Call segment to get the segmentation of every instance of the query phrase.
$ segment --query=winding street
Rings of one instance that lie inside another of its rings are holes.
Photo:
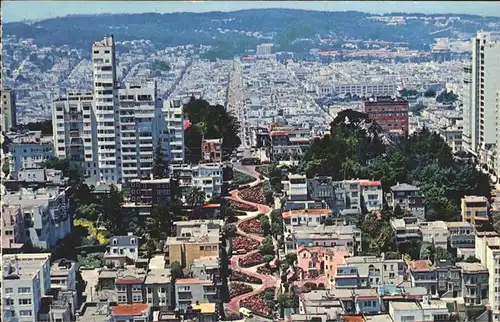
[[[260,293],[265,289],[271,287],[277,287],[279,283],[279,279],[274,276],[257,273],[257,268],[266,264],[262,264],[247,268],[239,267],[239,259],[259,251],[258,249],[246,254],[240,255],[233,255],[230,260],[232,270],[241,272],[260,279],[264,282],[262,285],[251,292],[232,298],[229,303],[226,304],[226,308],[237,313],[240,307],[239,305],[240,301],[252,296]],[[237,223],[237,235],[253,239],[262,243],[264,238],[261,236],[244,232],[240,228],[241,223],[256,218],[259,213],[265,214],[268,217],[273,208],[263,204],[259,204],[243,200],[239,195],[239,190],[231,190],[229,199],[256,207],[259,210],[245,216],[240,217]],[[260,174],[255,170],[255,166],[235,166],[235,170],[242,172],[257,179],[250,184],[250,187],[254,187],[264,181],[259,178]]]

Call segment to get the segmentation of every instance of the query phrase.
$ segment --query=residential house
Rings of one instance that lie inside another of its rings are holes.
[[[396,244],[409,243],[413,241],[421,241],[422,237],[420,228],[417,217],[406,217],[401,219],[391,218],[390,224],[394,232]]]
[[[3,198],[4,204],[7,205],[20,208],[24,215],[24,226],[26,233],[25,237],[33,246],[48,249],[53,247],[61,240],[70,234],[72,229],[72,210],[69,206],[70,191],[70,187],[64,188],[48,186],[34,190],[31,188],[22,188],[17,191],[9,191]]]
[[[447,228],[448,228],[449,240],[450,247],[458,249],[465,248],[473,249],[475,247],[475,243],[474,226],[470,223],[461,221],[463,222],[446,222]]]
[[[438,321],[449,322],[453,321],[446,303],[441,300],[431,300],[426,296],[422,302],[401,302],[391,301],[389,304],[389,314],[393,321]]]
[[[157,256],[152,258],[150,262],[149,267],[144,284],[146,298],[146,302],[154,308],[162,307],[173,308],[174,304],[172,298],[172,287],[171,270],[167,268],[164,268],[164,260],[163,256]]]
[[[328,208],[336,211],[340,209],[337,206],[336,193],[333,181],[331,177],[323,176],[316,176],[313,178],[307,180],[307,188],[309,196],[313,200],[325,202],[328,206]]]
[[[145,302],[144,293],[144,283],[146,276],[146,270],[129,265],[122,268],[104,268],[99,271],[97,289],[97,296],[100,301],[106,301],[110,303],[126,304],[141,303]]]
[[[310,247],[301,245],[297,249],[297,259],[298,265],[301,269],[301,279],[313,279],[323,275],[328,281],[334,277],[338,266],[344,264],[344,258],[354,255],[345,247],[340,246],[330,247]]]
[[[420,231],[422,238],[423,242],[432,244],[436,247],[440,247],[446,249],[448,244],[448,236],[449,234],[447,224],[443,221],[436,221],[432,222],[419,222]]]
[[[106,252],[103,259],[107,264],[111,262],[116,266],[122,266],[126,264],[131,262],[135,262],[139,257],[139,237],[134,235],[130,232],[125,236],[113,236],[110,240],[109,251]]]
[[[222,162],[222,155],[223,151],[222,148],[222,144],[223,138],[218,138],[220,139],[202,139],[201,145],[202,153],[202,159],[201,161],[205,163]]]
[[[2,320],[9,321],[30,322],[39,320],[39,315],[41,308],[41,300],[50,291],[50,254],[46,253],[38,254],[26,254],[4,255],[2,257],[3,266],[2,281]]]
[[[290,210],[282,213],[282,215],[285,227],[288,230],[295,226],[303,226],[301,225],[310,226],[318,226],[322,224],[326,219],[331,217],[332,211],[328,209],[301,209],[297,210]]]
[[[475,306],[484,305],[488,300],[489,287],[488,283],[489,277],[488,269],[483,265],[479,263],[474,263],[460,262],[455,265],[461,269],[461,287],[463,300],[466,306]]]
[[[165,246],[166,250],[165,256],[167,264],[177,261],[184,267],[188,267],[193,264],[193,260],[208,256],[218,256],[220,250],[222,221],[199,220],[184,222],[176,222],[176,236],[168,238]]]
[[[466,196],[461,199],[461,211],[462,221],[468,222],[474,225],[481,222],[486,222],[489,220],[488,213],[489,207],[489,203],[487,198],[483,196]]]
[[[176,308],[183,310],[185,310],[191,305],[205,303],[216,303],[218,300],[217,290],[212,281],[207,279],[193,278],[183,278],[181,279],[177,279],[175,283],[175,288]]]
[[[435,261],[435,267],[437,276],[438,284],[438,293],[441,298],[450,297],[454,298],[458,296],[462,293],[462,281],[460,272],[460,268],[450,261],[441,259]]]
[[[299,226],[289,226],[285,227],[285,251],[287,252],[296,251],[300,246],[315,247],[329,247],[342,246],[347,247],[352,254],[361,251],[362,241],[361,230],[354,225],[320,225],[316,226],[310,225],[301,225]]]
[[[2,237],[2,254],[14,253],[19,252],[22,247],[23,247],[26,240],[25,237],[24,218],[23,213],[21,208],[17,206],[10,206],[2,203],[2,220],[3,222],[1,227]]]
[[[11,170],[10,172],[13,178],[17,178],[17,172],[22,169],[40,168],[42,162],[47,160],[55,156],[53,141],[52,136],[43,136],[41,131],[30,131],[10,138],[9,151],[12,157]]]
[[[170,164],[171,177],[178,180],[179,186],[184,193],[193,187],[198,187],[205,193],[207,201],[221,195],[223,165],[220,163],[204,163],[199,165],[183,164]]]
[[[424,199],[420,192],[420,188],[410,184],[402,183],[403,184],[398,183],[397,185],[391,187],[391,191],[389,197],[389,203],[394,211],[398,205],[403,211],[407,211],[414,216],[423,220],[425,220],[425,208]]]
[[[137,303],[132,304],[121,304],[111,307],[111,315],[114,322],[143,322],[150,321],[152,317],[152,313],[151,308],[149,304]]]
[[[429,294],[433,296],[438,296],[438,278],[436,269],[429,260],[415,260],[408,264],[410,276],[410,280],[413,287],[421,286],[426,288]]]
[[[375,211],[382,209],[383,203],[383,194],[381,181],[359,180],[360,189],[362,198],[363,206],[366,210],[370,212]]]
[[[335,288],[372,288],[383,285],[397,285],[406,280],[407,269],[407,265],[402,259],[396,260],[388,260],[383,257],[367,256],[353,256],[355,257],[345,258],[345,264],[337,267],[337,273],[335,276]]]
[[[77,290],[77,278],[76,280],[77,272],[77,263],[67,259],[63,258],[57,260],[52,263],[50,272],[51,276],[51,288],[55,289],[66,290]]]
[[[500,235],[490,232],[476,232],[475,249],[475,257],[479,259],[482,265],[483,265],[487,268],[489,277],[488,282],[489,287],[488,290],[488,298],[490,301],[491,308],[493,315],[493,321],[500,321],[500,301],[496,299],[500,299],[500,287],[497,286],[500,279],[500,272],[499,268],[500,262]]]

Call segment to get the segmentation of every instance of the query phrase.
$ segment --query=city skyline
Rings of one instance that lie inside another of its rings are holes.
[[[10,1],[3,3],[2,10],[3,22],[33,21],[78,14],[128,14],[153,12],[160,13],[187,12],[197,12],[222,11],[226,12],[249,9],[282,8],[323,11],[348,11],[352,10],[378,14],[397,12],[430,14],[435,13],[468,14],[482,15],[486,13],[490,16],[500,16],[500,7],[498,2],[486,2],[480,1],[468,2],[420,1],[409,2],[381,1],[368,2],[348,1],[331,2],[323,1],[305,1],[301,2],[283,1],[250,1],[234,2],[212,1],[208,2],[200,1],[159,2],[155,1],[128,1],[117,7],[114,1],[87,2],[81,1],[52,2],[48,1],[30,1],[29,6],[25,6],[25,1]]]

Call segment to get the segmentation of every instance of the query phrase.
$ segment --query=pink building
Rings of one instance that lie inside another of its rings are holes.
[[[13,250],[20,249],[24,245],[25,239],[24,224],[24,220],[22,211],[20,207],[12,206],[2,205],[2,215],[1,215],[3,223],[2,228],[2,250],[7,254],[9,249]]]
[[[302,272],[301,279],[314,279],[320,276],[324,276],[328,281],[335,277],[337,266],[344,264],[344,258],[352,256],[346,247],[337,246],[328,248],[322,247],[314,247],[298,246],[297,258],[298,264]]]

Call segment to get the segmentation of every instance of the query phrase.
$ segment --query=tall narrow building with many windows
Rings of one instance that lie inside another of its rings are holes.
[[[154,148],[162,136],[164,127],[164,121],[162,115],[162,105],[156,94],[156,83],[152,83],[143,85],[125,84],[119,89],[120,99],[120,129],[121,135],[122,181],[125,182],[134,179],[147,177],[151,173],[154,154]]]
[[[93,43],[92,50],[93,76],[95,111],[97,126],[97,146],[99,177],[100,181],[111,182],[116,182],[121,181],[122,170],[121,169],[120,122],[118,88],[116,72],[115,45],[112,36]]]
[[[80,164],[85,171],[86,177],[96,182],[99,178],[97,168],[97,126],[95,118],[93,96],[91,92],[73,92],[64,97],[57,98],[53,103],[52,114],[52,119],[54,139],[54,146],[55,154],[58,158],[67,159],[74,163]]]
[[[472,64],[470,70],[466,67],[464,79],[468,80],[462,84],[466,87],[470,80],[470,99],[464,103],[464,122],[468,123],[464,126],[465,144],[470,152],[476,155],[481,164],[485,165],[491,173],[500,174],[500,159],[498,156],[500,148],[500,127],[497,125],[499,120],[500,110],[498,110],[497,93],[500,88],[500,33],[496,32],[488,32],[478,31],[476,36],[473,40],[472,51]]]
[[[181,99],[173,99],[164,101],[163,108],[163,113],[168,133],[169,142],[170,158],[171,162],[176,163],[182,163],[184,160],[184,125],[183,108],[183,104]]]
[[[112,183],[123,183],[135,179],[149,177],[152,169],[155,147],[160,143],[167,159],[171,157],[168,133],[170,129],[174,135],[172,139],[180,141],[179,158],[181,163],[183,158],[182,108],[180,104],[174,109],[166,108],[172,117],[164,117],[164,106],[158,96],[156,82],[118,84],[116,73],[115,52],[113,37],[94,43],[92,50],[94,91],[89,93],[70,93],[65,97],[60,97],[53,102],[53,128],[56,156],[77,163],[83,167],[88,181],[94,184],[99,182]],[[167,127],[167,121],[171,125],[171,129]]]

